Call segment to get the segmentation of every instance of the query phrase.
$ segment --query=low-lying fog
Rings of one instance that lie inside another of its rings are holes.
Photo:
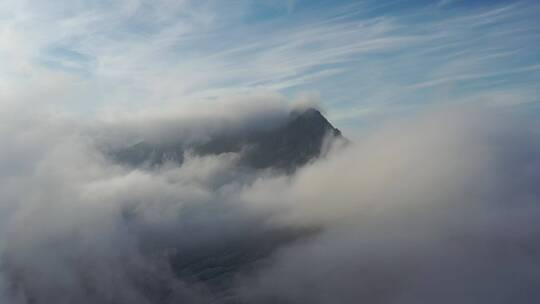
[[[120,165],[103,153],[105,148],[133,143],[140,139],[161,141],[177,136],[200,142],[218,130],[238,132],[247,128],[264,128],[282,121],[291,109],[277,102],[266,102],[220,105],[212,109],[157,113],[147,113],[84,123],[62,117],[4,109],[0,115],[0,289],[0,303],[368,303],[515,303],[540,298],[540,142],[535,122],[526,122],[519,117],[474,109],[432,109],[407,120],[387,123],[348,145],[332,142],[321,157],[289,175],[273,170],[246,170],[235,165],[239,156],[234,153],[202,156],[188,153],[181,165],[169,163],[153,168],[136,168]]]

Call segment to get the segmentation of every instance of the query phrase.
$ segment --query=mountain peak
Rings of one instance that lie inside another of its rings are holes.
[[[301,110],[293,110],[285,123],[270,130],[258,131],[254,130],[246,133],[236,134],[224,134],[218,135],[203,143],[187,147],[180,141],[175,144],[165,146],[153,145],[146,143],[136,145],[115,153],[115,157],[120,161],[132,165],[159,165],[166,161],[174,161],[182,164],[184,151],[188,149],[199,155],[216,155],[231,152],[242,153],[239,165],[257,169],[263,169],[272,168],[289,172],[320,156],[325,137],[341,138],[341,132],[337,129],[314,107]]]
[[[300,111],[299,110],[295,110],[290,113],[292,118],[289,124],[292,124],[293,128],[300,128],[302,124],[304,128],[308,128],[312,131],[317,131],[319,132],[318,136],[321,136],[320,132],[331,133],[335,135],[340,136],[341,132],[330,123],[317,108],[308,108]]]
[[[320,117],[324,118],[324,117],[318,109],[311,107],[307,108],[295,109],[291,111],[291,116],[295,117],[299,117],[310,118]]]

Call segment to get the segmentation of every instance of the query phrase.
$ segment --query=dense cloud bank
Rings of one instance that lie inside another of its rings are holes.
[[[56,117],[15,115],[4,111],[0,131],[3,148],[0,154],[0,303],[405,303],[532,303],[540,298],[540,144],[534,126],[499,113],[447,109],[426,113],[412,120],[387,125],[347,147],[331,148],[323,157],[288,176],[268,170],[244,170],[236,167],[237,153],[200,157],[188,154],[182,166],[171,164],[149,170],[127,168],[108,159],[101,150],[132,128],[122,121],[85,125]],[[231,119],[238,130],[249,126],[270,107],[277,122],[288,109],[272,105],[264,111],[248,111]],[[175,122],[175,133],[201,129],[200,121],[166,119]],[[148,128],[136,123],[138,135],[167,134],[157,119]],[[190,131],[196,140],[205,132]]]

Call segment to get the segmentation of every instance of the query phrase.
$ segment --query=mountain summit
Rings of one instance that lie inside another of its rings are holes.
[[[254,134],[251,138],[252,149],[247,151],[244,159],[246,164],[255,168],[267,168],[272,167],[281,169],[292,170],[319,156],[323,147],[323,143],[326,137],[334,138],[341,137],[341,132],[337,129],[316,109],[311,108],[301,112],[294,111],[290,114],[290,118],[286,124],[273,130],[258,134]]]
[[[246,167],[258,169],[274,168],[279,170],[292,171],[320,155],[325,138],[331,139],[342,138],[341,132],[332,125],[317,109],[309,108],[304,110],[295,110],[290,113],[288,118],[281,124],[267,130],[255,130],[231,134],[226,133],[215,135],[203,143],[193,144],[187,146],[181,141],[165,144],[153,144],[142,142],[113,153],[114,158],[125,164],[135,166],[156,166],[168,161],[183,163],[184,152],[189,151],[197,155],[218,155],[224,153],[241,153],[239,164]]]

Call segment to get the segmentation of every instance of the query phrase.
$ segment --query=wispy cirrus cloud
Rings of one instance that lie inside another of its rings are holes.
[[[271,2],[236,1],[225,4],[217,1],[168,1],[117,0],[105,4],[91,1],[62,1],[51,4],[31,0],[21,1],[8,0],[1,3],[0,60],[3,68],[0,77],[2,99],[28,98],[28,87],[36,88],[29,93],[52,100],[60,107],[83,113],[99,111],[104,107],[186,102],[257,90],[275,91],[291,96],[315,90],[340,127],[355,129],[367,116],[350,116],[353,113],[391,113],[400,115],[435,101],[465,98],[493,89],[520,92],[519,96],[536,94],[539,77],[537,53],[540,49],[539,27],[534,17],[540,10],[540,6],[532,1],[475,5],[458,1],[442,5],[414,2],[406,6],[397,2],[341,2],[309,4],[298,1]]]

